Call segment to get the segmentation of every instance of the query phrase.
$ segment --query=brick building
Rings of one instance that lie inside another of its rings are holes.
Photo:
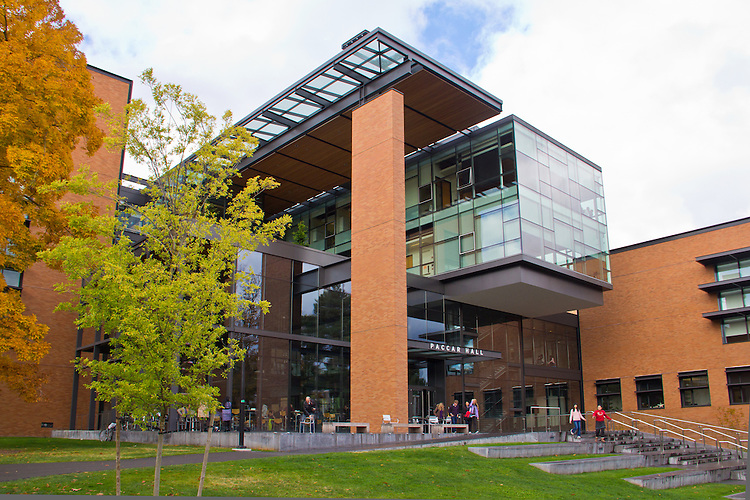
[[[270,300],[273,306],[265,317],[249,310],[228,328],[249,347],[248,357],[221,386],[223,400],[248,401],[251,427],[260,430],[292,430],[306,394],[317,400],[321,419],[368,422],[376,433],[385,413],[402,421],[427,417],[437,403],[478,399],[482,431],[523,429],[526,413],[546,415],[550,406],[563,413],[582,399],[576,316],[566,312],[602,304],[602,291],[611,288],[601,168],[513,115],[480,129],[477,124],[500,114],[503,102],[382,29],[360,34],[342,47],[341,52],[239,121],[261,141],[254,155],[238,164],[243,180],[256,175],[275,177],[282,185],[260,199],[267,218],[289,213],[294,221],[288,240],[239,255],[238,269],[253,268],[259,288],[254,298]],[[306,246],[291,244],[292,234],[304,222]],[[122,191],[136,201],[138,190]]]
[[[21,296],[28,312],[36,315],[39,322],[49,326],[49,332],[46,337],[51,346],[49,353],[40,361],[40,369],[48,376],[49,382],[44,388],[44,399],[38,403],[28,404],[4,390],[2,435],[49,435],[51,429],[79,428],[86,423],[71,421],[71,399],[76,387],[71,361],[75,356],[79,333],[74,323],[74,315],[69,312],[53,312],[57,305],[67,299],[53,289],[54,285],[65,280],[64,274],[52,270],[39,261],[21,274],[8,270],[3,270],[7,283],[21,291]],[[96,95],[103,101],[111,104],[113,111],[122,112],[130,97],[132,81],[94,67],[88,66]],[[91,158],[80,149],[74,150],[73,159],[76,165],[90,165],[91,171],[99,173],[99,179],[104,182],[118,181],[121,175],[123,154],[119,151],[110,151],[103,146]],[[101,209],[113,211],[115,207],[113,201],[91,198]],[[77,398],[83,406],[89,404],[89,394],[81,393]],[[103,121],[97,126],[104,127]]]
[[[693,421],[747,424],[746,404],[750,401],[750,348],[747,318],[750,304],[750,217],[612,250],[611,259],[613,290],[604,295],[604,306],[580,311],[581,350],[586,408],[591,410],[599,401],[606,409],[645,412]],[[736,418],[728,417],[729,409],[735,410]]]
[[[572,405],[583,401],[576,315],[569,312],[603,304],[603,291],[611,289],[608,243],[601,168],[514,115],[481,128],[476,125],[501,114],[502,101],[381,29],[362,33],[342,46],[342,51],[238,122],[260,139],[255,155],[240,162],[238,187],[255,175],[276,177],[282,186],[258,197],[267,217],[291,214],[294,229],[306,226],[305,246],[283,240],[238,256],[238,270],[252,269],[260,289],[235,291],[272,302],[270,314],[249,310],[231,322],[227,329],[248,347],[248,355],[221,384],[221,400],[248,401],[249,426],[255,430],[292,430],[307,394],[317,400],[319,419],[369,422],[371,431],[378,432],[384,413],[403,421],[428,417],[437,403],[478,399],[481,432],[512,431],[546,423],[547,414],[566,414]],[[108,339],[61,329],[50,336],[57,366],[54,406],[33,408],[42,421],[54,421],[55,428],[102,428],[113,418],[109,404],[96,403],[68,363],[76,354],[104,358],[108,353]],[[38,434],[40,420],[32,420],[7,433]],[[145,198],[138,188],[121,186],[120,193],[136,204]],[[122,80],[121,101],[126,102],[130,82]],[[120,167],[119,157],[111,157],[113,177]],[[127,229],[137,234],[139,221],[130,219]],[[56,299],[48,295],[48,311]]]

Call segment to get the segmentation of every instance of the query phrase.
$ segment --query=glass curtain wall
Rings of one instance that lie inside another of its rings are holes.
[[[512,116],[496,124],[468,135],[450,140],[431,151],[409,156],[406,160],[405,180],[407,273],[430,276],[522,253],[606,281],[610,281],[609,254],[602,175],[597,167]],[[345,186],[320,195],[292,210],[293,225],[286,237],[289,242],[294,240],[294,229],[302,222],[308,229],[305,243],[314,248],[344,255],[350,255],[351,246],[350,237],[351,199],[349,187]]]
[[[348,421],[349,417],[350,386],[349,381],[349,363],[350,355],[348,347],[297,341],[254,335],[245,335],[242,341],[247,349],[245,364],[244,395],[242,391],[242,368],[239,362],[232,373],[232,408],[239,408],[239,401],[244,398],[247,404],[246,429],[257,431],[298,431],[304,396],[311,396],[317,403],[319,421],[328,420]],[[238,425],[236,413],[233,428]],[[223,394],[222,401],[227,398]]]
[[[406,203],[407,271],[414,274],[429,276],[521,253],[521,237],[512,131],[512,122],[472,136],[467,140],[458,139],[438,148],[431,154],[416,155],[407,159],[406,170]]]
[[[609,255],[602,175],[600,170],[582,158],[564,149],[539,133],[515,121],[514,126],[520,204],[523,253],[551,263],[577,271],[604,281],[610,281]]]
[[[257,306],[247,307],[232,325],[237,328],[231,334],[240,340],[247,349],[244,370],[244,394],[242,377],[243,369],[241,362],[235,366],[229,381],[218,381],[223,401],[229,396],[234,410],[239,409],[239,401],[244,398],[247,402],[248,414],[245,425],[247,429],[262,431],[290,431],[298,429],[304,396],[311,396],[317,403],[319,421],[349,419],[349,388],[351,289],[349,281],[326,286],[320,286],[318,266],[258,252],[240,251],[237,261],[237,273],[244,273],[245,279],[235,281],[235,292],[252,301],[268,300],[271,304],[270,311],[264,315]],[[309,341],[287,339],[288,333],[309,337]],[[233,429],[239,425],[239,414],[235,411]]]
[[[480,430],[487,432],[516,432],[528,429],[568,427],[567,414],[574,403],[581,404],[581,382],[571,371],[579,372],[577,328],[537,319],[526,319],[479,307],[445,300],[437,293],[420,290],[409,290],[408,333],[409,339],[502,353],[501,359],[471,355],[460,355],[439,359],[420,354],[410,357],[410,417],[430,415],[436,404],[442,402],[449,407],[455,399],[462,405],[472,398],[477,399],[480,413]],[[545,376],[529,375],[525,371],[544,369]],[[434,367],[436,361],[443,370],[438,373]]]
[[[410,273],[429,276],[522,253],[606,281],[610,280],[607,232],[601,172],[598,168],[511,117],[486,130],[448,142],[432,151],[407,158],[406,185],[407,268]]]

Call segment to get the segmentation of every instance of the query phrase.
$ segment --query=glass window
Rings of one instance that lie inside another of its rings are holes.
[[[750,403],[750,366],[745,366],[741,367],[726,368],[727,383],[729,394],[729,398],[730,404],[746,404]]]
[[[739,265],[740,275],[742,277],[749,277],[750,275],[750,259],[743,259],[739,261]]]
[[[514,415],[519,417],[522,413],[531,414],[531,407],[534,403],[534,389],[533,385],[525,385],[525,392],[521,386],[513,386],[513,401]],[[526,407],[523,406],[523,399],[525,395]]]
[[[497,146],[484,151],[474,156],[474,165],[475,185],[477,193],[483,192],[495,187],[499,187],[501,183],[499,158]]]
[[[726,318],[722,320],[722,331],[724,343],[729,343],[744,342],[750,340],[750,335],[748,335],[748,327],[746,317],[735,317],[733,318]]]
[[[502,397],[502,389],[495,389],[491,390],[483,391],[484,397],[484,410],[483,418],[500,418],[503,416]]]
[[[743,291],[740,289],[735,289],[731,290],[724,290],[719,293],[719,306],[720,310],[725,310],[737,308],[740,308],[744,306],[743,299]]]
[[[457,269],[460,267],[459,252],[459,246],[458,239],[454,239],[441,243],[435,244],[435,261],[436,267],[435,272],[438,274]]]
[[[653,376],[635,377],[636,389],[636,396],[638,405],[638,409],[664,409],[664,403],[662,379],[662,375],[651,375]]]
[[[317,336],[317,324],[318,320],[317,315],[317,306],[319,294],[319,290],[301,294],[300,301],[301,308],[298,322],[295,322],[293,334],[294,333],[313,336]]]
[[[2,275],[4,279],[7,286],[20,289],[22,281],[22,273],[9,269],[2,269]]]
[[[622,411],[621,386],[620,379],[608,379],[604,380],[596,380],[596,390],[597,404],[607,411]]]
[[[470,168],[466,168],[466,169],[459,171],[457,175],[458,183],[458,188],[463,188],[471,185],[472,181],[471,170]]]
[[[502,243],[503,237],[502,210],[496,210],[496,211],[484,214],[476,218],[475,222],[476,232],[476,244],[477,248],[483,248]]]
[[[475,249],[474,236],[473,232],[468,234],[461,235],[460,242],[460,251],[463,255],[463,253],[471,252]]]
[[[423,186],[422,185],[419,189],[419,202],[422,203],[426,202],[432,199],[432,186],[433,185],[430,184]]]
[[[315,306],[318,318],[318,336],[324,338],[340,340],[349,340],[351,309],[351,287],[350,282],[338,284],[321,291]]]
[[[458,216],[453,216],[435,222],[435,241],[438,242],[457,237],[458,235]]]
[[[738,262],[734,261],[729,263],[719,264],[716,265],[716,277],[717,281],[721,281],[739,278],[740,276],[740,270]]]
[[[678,374],[681,399],[682,407],[711,406],[707,370],[694,372],[684,373]]]
[[[405,205],[407,208],[415,206],[419,203],[419,198],[418,177],[413,177],[406,180],[405,191]]]

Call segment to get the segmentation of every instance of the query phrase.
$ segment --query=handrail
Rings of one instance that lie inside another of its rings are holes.
[[[740,429],[729,428],[711,424],[690,421],[679,419],[672,417],[659,416],[650,414],[643,412],[633,411],[630,413],[641,415],[645,415],[654,418],[665,419],[672,420],[689,424],[695,425],[706,428],[713,428],[726,430],[741,433],[748,434],[748,432]]]
[[[665,429],[665,431],[676,435],[683,439],[683,443],[687,439],[697,443],[697,440],[689,437],[685,436],[685,431],[690,429],[683,428],[681,427],[661,419],[654,419],[654,423],[659,422],[676,428],[681,431],[683,431],[681,435],[669,429]]]
[[[636,431],[638,431],[638,428],[630,425],[623,422],[617,421],[619,420],[612,419],[612,422],[614,422],[625,427],[627,427]]]
[[[624,418],[631,418],[634,425],[643,424],[647,426],[652,427],[659,436],[662,453],[664,452],[664,433],[673,434],[684,441],[689,440],[697,445],[698,440],[685,435],[686,432],[692,432],[703,437],[703,446],[706,447],[706,438],[715,442],[719,453],[716,459],[721,462],[722,444],[733,446],[741,459],[743,451],[747,452],[749,448],[741,444],[747,441],[750,447],[750,440],[741,440],[739,435],[732,436],[715,429],[718,428],[739,433],[744,431],[716,426],[706,425],[705,428],[698,423],[683,420],[669,417],[662,417],[640,412],[631,412],[632,414],[645,415],[653,419],[653,424],[642,419],[632,418],[620,412],[614,412],[614,414]],[[685,423],[699,425],[701,432],[687,427],[682,427],[667,420],[672,420]],[[719,437],[710,436],[701,431],[709,432],[709,431],[734,440],[735,441],[720,440]],[[617,424],[637,430],[638,428],[613,419],[611,420]],[[671,429],[666,428],[668,426],[678,429],[682,434],[678,433]],[[659,427],[657,423],[663,424],[665,428]]]
[[[654,423],[660,422],[666,425],[674,427],[682,431],[682,439],[689,439],[695,443],[698,441],[684,435],[686,431],[692,432],[703,437],[703,446],[706,447],[706,438],[716,443],[716,446],[720,451],[722,443],[732,446],[738,453],[741,459],[743,450],[747,451],[748,447],[741,445],[745,440],[741,440],[741,434],[748,434],[748,432],[740,429],[735,429],[721,426],[690,421],[670,417],[654,415],[642,412],[633,411],[632,414],[648,416],[652,418]],[[688,427],[682,427],[671,422],[669,420],[699,427],[700,431],[697,431]],[[733,441],[722,440],[716,436],[710,436],[705,433],[710,432],[730,439]],[[735,433],[734,436],[718,430],[719,429]]]
[[[739,436],[732,436],[722,432],[716,430],[710,427],[709,426],[706,430],[706,431],[710,431],[728,438],[736,438]]]
[[[730,441],[717,441],[720,443],[725,443],[747,451],[748,448]]]

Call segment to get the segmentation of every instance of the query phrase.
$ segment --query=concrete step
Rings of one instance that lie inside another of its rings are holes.
[[[540,457],[558,455],[587,454],[609,454],[613,452],[613,445],[605,443],[592,443],[550,443],[518,445],[496,446],[473,446],[469,447],[469,451],[481,456],[488,458],[509,458],[532,457]]]
[[[617,456],[601,457],[545,462],[538,462],[529,464],[546,472],[556,474],[576,474],[590,472],[598,472],[606,470],[628,469],[630,468],[645,467],[648,465],[645,457],[638,455],[628,456],[621,455]]]
[[[723,461],[727,461],[735,459],[732,453],[723,451],[721,453],[717,451],[710,451],[712,452],[698,453],[691,453],[671,456],[669,459],[669,464],[678,465],[698,465],[708,463]]]
[[[725,481],[730,479],[732,471],[746,468],[745,460],[734,460],[720,463],[704,464],[676,471],[667,472],[628,478],[623,478],[627,481],[638,486],[650,489],[659,490],[701,484]]]
[[[747,470],[746,468],[744,469],[737,469],[733,470],[730,474],[730,478],[731,480],[742,481],[746,481],[747,479]]]

